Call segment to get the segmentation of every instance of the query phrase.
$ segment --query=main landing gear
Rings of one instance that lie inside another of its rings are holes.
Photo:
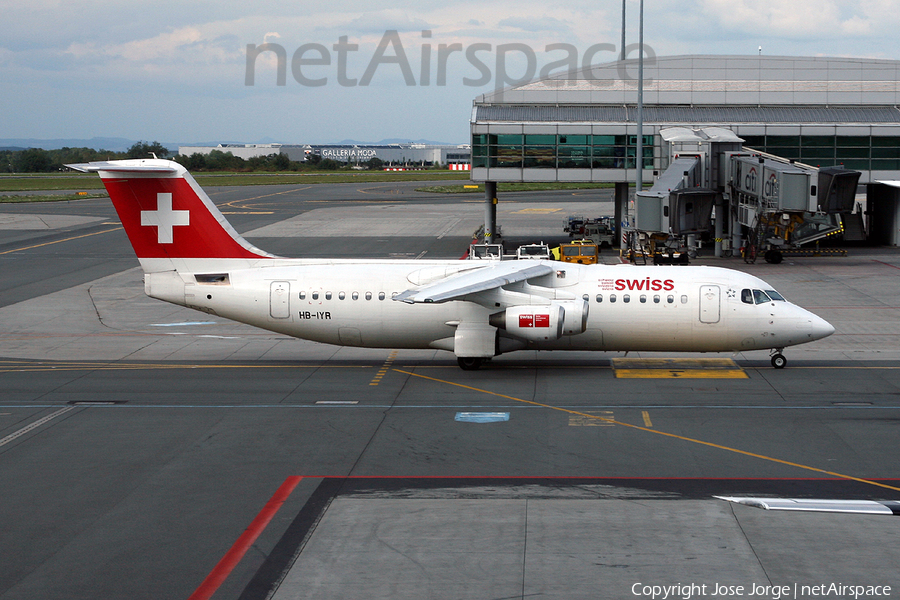
[[[479,357],[458,357],[457,360],[458,364],[461,369],[469,371],[473,371],[477,370],[482,366],[484,359]]]
[[[782,369],[787,365],[787,360],[782,353],[783,349],[774,349],[771,358],[771,363],[774,369]]]

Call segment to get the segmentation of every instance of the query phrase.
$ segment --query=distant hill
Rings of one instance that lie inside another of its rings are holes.
[[[29,148],[40,148],[46,150],[53,150],[66,147],[73,148],[91,148],[97,150],[106,150],[114,152],[123,152],[127,150],[140,140],[113,137],[96,137],[87,139],[0,139],[0,149],[22,150]],[[177,154],[179,146],[215,146],[221,143],[239,143],[235,142],[218,141],[214,142],[197,142],[191,143],[159,142],[173,154]],[[145,139],[144,142],[153,142],[158,140]]]
[[[64,147],[77,148],[84,147],[99,150],[107,150],[117,152],[125,151],[136,142],[122,138],[97,137],[88,139],[0,139],[0,146],[11,146],[19,149],[32,148],[41,148],[47,150],[59,149]]]
[[[404,138],[390,138],[374,142],[359,141],[350,139],[346,139],[338,142],[333,142],[333,144],[340,145],[378,145],[401,144],[418,144],[444,146],[451,145],[459,145],[452,143],[427,140],[423,139],[415,140]]]
[[[106,150],[114,152],[124,152],[139,141],[115,137],[95,137],[88,139],[48,139],[16,138],[0,139],[0,150],[23,150],[29,148],[40,148],[46,150],[53,150],[65,147],[74,148],[91,148],[97,150]],[[457,144],[422,139],[414,140],[403,138],[390,138],[374,142],[367,142],[348,139],[337,142],[329,142],[325,144],[350,145],[424,144],[444,146]],[[219,141],[181,142],[160,142],[164,147],[168,148],[173,155],[177,154],[179,146],[216,146],[220,144],[243,144],[249,142],[217,140]],[[274,143],[279,141],[269,138],[263,138],[254,143]],[[281,141],[280,143],[291,144],[293,142]],[[157,140],[146,139],[145,142],[152,142]],[[310,143],[301,141],[293,143]]]

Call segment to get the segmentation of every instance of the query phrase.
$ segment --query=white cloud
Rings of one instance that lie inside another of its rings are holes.
[[[791,0],[700,0],[700,8],[703,14],[729,31],[745,33],[760,38],[796,40],[827,40],[836,41],[846,36],[863,37],[871,35],[876,31],[886,31],[889,23],[897,24],[896,3],[885,0]]]
[[[461,141],[473,97],[488,89],[462,86],[462,79],[479,75],[460,52],[448,61],[447,87],[436,87],[436,68],[432,67],[430,87],[406,87],[397,65],[383,65],[369,87],[342,87],[336,84],[336,57],[331,48],[342,35],[360,48],[348,60],[349,76],[360,78],[385,30],[398,30],[413,71],[418,79],[422,46],[431,43],[433,65],[439,44],[527,44],[535,51],[540,66],[560,57],[543,51],[547,44],[569,43],[581,52],[598,43],[620,44],[621,2],[575,0],[549,8],[545,0],[481,0],[396,2],[378,11],[368,0],[349,0],[328,4],[288,1],[253,4],[235,0],[186,3],[176,0],[156,0],[152,3],[45,0],[0,0],[0,81],[18,96],[42,98],[39,115],[34,105],[25,108],[26,115],[10,124],[9,136],[32,137],[34,127],[57,128],[56,138],[79,126],[91,135],[118,135],[134,124],[127,120],[138,108],[152,126],[173,131],[130,133],[143,138],[182,139],[181,130],[198,139],[253,137],[247,131],[298,142],[317,131],[316,139],[422,137]],[[645,41],[659,54],[751,54],[761,44],[765,54],[881,56],[900,59],[900,43],[894,38],[900,23],[896,0],[655,0],[645,6]],[[332,53],[332,65],[310,68],[313,77],[329,77],[327,87],[315,89],[294,82],[288,65],[286,86],[275,86],[276,55],[267,52],[258,58],[255,87],[244,86],[247,45],[267,42],[283,46],[289,60],[300,44],[319,43]],[[637,0],[628,0],[628,44],[637,42]],[[483,54],[486,64],[495,70],[494,54]],[[522,73],[522,65],[511,65],[509,73]],[[433,32],[429,39],[420,34],[425,28]],[[612,59],[612,54],[602,53],[597,60]],[[441,136],[440,127],[455,133]],[[66,118],[74,110],[80,119]]]

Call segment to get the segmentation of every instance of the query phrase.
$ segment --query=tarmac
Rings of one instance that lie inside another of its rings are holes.
[[[724,355],[745,378],[683,377],[685,363],[668,363],[646,379],[619,378],[622,354],[521,352],[498,357],[479,372],[462,372],[449,352],[342,348],[295,340],[144,297],[140,272],[109,205],[97,201],[0,209],[0,473],[0,527],[7,550],[0,564],[0,599],[39,598],[801,598],[900,597],[900,519],[878,516],[775,512],[719,501],[714,495],[900,500],[900,471],[894,452],[900,415],[900,256],[895,248],[854,248],[847,257],[791,258],[778,265],[701,256],[694,264],[716,264],[757,274],[788,298],[836,325],[834,336],[786,351],[789,367],[774,371],[765,351]],[[484,215],[480,198],[439,198],[396,184],[373,189],[349,185],[212,189],[210,195],[249,240],[265,250],[296,255],[459,257]],[[565,214],[612,211],[606,191],[574,194],[512,194],[501,197],[499,220],[508,239],[558,238]],[[695,361],[709,373],[711,356],[629,353],[628,359],[659,365],[662,358]],[[617,252],[604,252],[604,261],[618,262]]]

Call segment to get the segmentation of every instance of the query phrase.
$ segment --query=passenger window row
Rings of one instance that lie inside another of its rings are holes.
[[[312,300],[317,300],[322,297],[326,300],[332,300],[334,294],[330,291],[325,291],[324,294],[319,291],[306,292],[302,290],[299,294],[299,299],[304,300],[308,298]],[[347,295],[343,290],[337,293],[337,300],[345,300]],[[361,297],[359,292],[354,291],[350,295],[351,300],[357,300]],[[364,295],[365,300],[373,300],[373,293],[366,291]],[[379,292],[377,295],[378,300],[386,300],[386,292]],[[395,296],[400,292],[392,292],[391,297]]]
[[[660,304],[662,301],[662,295],[656,294],[651,297],[654,304]],[[664,297],[667,304],[674,304],[676,297],[670,294]],[[640,303],[647,303],[650,297],[645,294],[641,294],[638,299]],[[609,294],[607,298],[610,303],[615,303],[618,299],[617,294]],[[623,303],[630,303],[631,299],[631,294],[623,294],[621,298]],[[597,294],[595,297],[595,303],[604,303],[604,294]],[[687,304],[688,300],[688,295],[681,295],[680,300],[681,304]],[[590,301],[590,296],[586,294],[582,297],[586,301]]]

